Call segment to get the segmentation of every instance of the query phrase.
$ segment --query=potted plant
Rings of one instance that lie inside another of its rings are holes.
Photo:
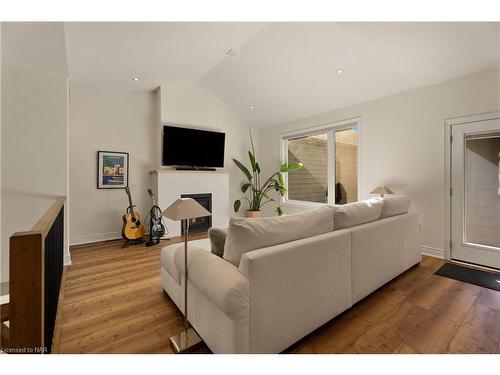
[[[249,207],[245,213],[245,217],[261,217],[261,207],[270,202],[276,203],[276,211],[278,215],[282,215],[283,211],[281,206],[276,200],[269,196],[269,193],[274,190],[283,196],[287,190],[284,182],[283,173],[293,172],[303,167],[303,163],[284,164],[280,165],[279,171],[275,172],[262,184],[260,174],[261,172],[259,164],[256,160],[254,146],[251,131],[250,136],[252,150],[248,152],[251,168],[247,168],[243,163],[233,158],[233,161],[243,173],[248,180],[241,185],[242,193],[248,193],[248,197],[243,198],[248,201]],[[234,200],[234,211],[238,212],[241,206],[241,199]]]

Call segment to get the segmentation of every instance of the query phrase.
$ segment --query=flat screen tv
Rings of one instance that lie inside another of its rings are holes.
[[[163,128],[163,139],[162,162],[163,166],[168,166],[182,168],[203,169],[224,168],[225,133],[165,125]]]

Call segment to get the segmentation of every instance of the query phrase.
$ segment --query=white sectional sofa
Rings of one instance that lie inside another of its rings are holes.
[[[252,219],[233,218],[230,222],[223,258],[211,253],[209,239],[190,242],[188,252],[189,321],[213,353],[279,353],[336,316],[421,260],[421,231],[417,214],[408,212],[410,201],[406,196],[373,199],[335,207],[327,206],[300,214],[272,218]],[[183,245],[176,244],[165,247],[161,253],[161,285],[182,312],[183,309],[184,261]]]

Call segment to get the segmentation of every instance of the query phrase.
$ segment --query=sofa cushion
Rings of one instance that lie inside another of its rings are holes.
[[[249,281],[234,265],[215,255],[201,248],[190,246],[188,250],[188,263],[189,281],[195,289],[206,297],[228,317],[235,321],[248,320],[250,299]],[[177,251],[175,254],[175,263],[181,274],[184,278],[184,251]],[[203,311],[197,311],[202,315]],[[196,308],[195,304],[191,305]]]
[[[162,266],[179,285],[181,281],[181,276],[174,262],[174,256],[175,252],[179,246],[178,244],[173,244],[175,245],[171,245],[164,247],[161,251],[161,264]]]
[[[411,201],[409,197],[405,195],[400,195],[396,196],[390,196],[384,197],[384,201],[380,218],[385,218],[406,213],[408,212],[411,204]]]
[[[335,230],[340,229],[347,228],[373,221],[378,220],[381,214],[383,205],[383,198],[373,198],[367,200],[345,204],[338,208],[335,213]]]
[[[310,237],[328,232],[334,230],[334,215],[336,208],[331,206],[325,206],[320,208],[297,214],[274,217],[249,219],[243,218],[231,218],[229,225],[224,251],[224,259],[237,266],[239,265],[241,256],[246,252],[304,238]]]
[[[160,258],[161,262],[161,267],[163,267],[174,280],[179,284],[181,283],[181,275],[174,261],[174,256],[177,251],[183,251],[184,247],[184,243],[175,243],[167,246],[162,249]],[[191,246],[203,249],[210,253],[210,244],[209,239],[201,239],[199,240],[188,241],[188,247],[192,247]]]
[[[226,240],[227,234],[227,229],[215,228],[210,228],[208,231],[208,235],[210,240],[211,246],[211,252],[216,255],[220,257],[222,257],[224,252],[224,248]]]

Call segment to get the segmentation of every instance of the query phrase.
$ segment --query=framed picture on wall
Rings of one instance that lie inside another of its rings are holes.
[[[128,176],[129,154],[125,152],[98,151],[97,156],[97,189],[121,189],[128,186]]]

